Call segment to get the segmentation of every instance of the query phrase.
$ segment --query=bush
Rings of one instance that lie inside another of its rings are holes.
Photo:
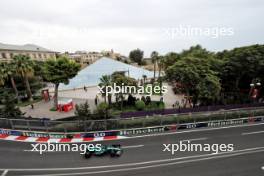
[[[91,117],[91,113],[89,105],[87,101],[85,103],[81,104],[77,105],[79,104],[76,104],[75,109],[76,109],[75,111],[75,115],[80,119],[86,120],[90,118]]]
[[[144,103],[146,103],[146,99],[145,96],[142,96],[141,99]]]
[[[165,103],[163,102],[159,102],[159,109],[165,109]]]
[[[97,106],[97,110],[96,110],[99,117],[99,119],[108,118],[109,114],[109,107],[107,103],[103,102],[101,103]]]
[[[127,105],[130,106],[134,106],[135,104],[136,99],[137,98],[133,97],[130,93],[127,100]]]
[[[136,109],[140,111],[145,109],[145,105],[144,101],[140,100],[138,100],[137,102],[136,100],[135,106],[136,104]]]
[[[150,104],[151,102],[151,97],[150,96],[146,96],[146,105]]]

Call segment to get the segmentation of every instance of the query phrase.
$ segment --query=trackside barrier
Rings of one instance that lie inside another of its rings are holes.
[[[248,108],[255,107],[260,107],[264,106],[264,103],[256,103],[252,104],[242,104],[224,105],[209,106],[205,106],[190,108],[179,108],[167,109],[151,110],[145,111],[127,112],[122,112],[120,116],[121,118],[140,117],[150,116],[159,115],[181,114],[187,113],[202,112],[206,112],[222,110],[231,110],[243,108],[247,109]]]
[[[92,132],[84,133],[86,132],[64,133],[52,133],[44,132],[24,131],[16,130],[4,129],[0,129],[0,134],[3,134],[16,136],[37,137],[58,138],[95,138],[99,137],[116,136],[128,136],[153,133],[158,133],[168,131],[173,131],[185,129],[201,128],[208,127],[217,127],[235,125],[248,124],[253,123],[264,122],[264,116],[259,116],[257,117],[253,117],[236,119],[222,120],[218,120],[202,122],[191,123],[177,124],[161,126],[149,127],[143,128],[139,128],[120,130]]]

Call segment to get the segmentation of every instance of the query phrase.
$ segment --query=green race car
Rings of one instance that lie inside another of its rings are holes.
[[[92,150],[92,151],[87,148],[85,153],[84,156],[85,158],[89,158],[93,155],[98,156],[108,155],[108,154],[112,157],[118,157],[122,155],[123,151],[121,147],[121,145],[102,145],[100,150]]]

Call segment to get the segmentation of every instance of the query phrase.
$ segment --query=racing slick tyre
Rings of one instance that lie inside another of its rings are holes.
[[[122,151],[120,150],[115,152],[115,156],[120,157],[122,155]]]
[[[110,153],[110,156],[113,157],[120,157],[122,155],[122,151],[121,150],[119,151],[115,151]]]
[[[91,157],[92,153],[90,152],[86,152],[84,155],[85,158],[87,159]]]

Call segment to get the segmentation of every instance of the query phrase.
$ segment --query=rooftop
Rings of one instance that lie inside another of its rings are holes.
[[[11,50],[26,51],[35,51],[50,52],[55,52],[47,49],[34,44],[17,45],[8,44],[0,43],[0,50]]]

